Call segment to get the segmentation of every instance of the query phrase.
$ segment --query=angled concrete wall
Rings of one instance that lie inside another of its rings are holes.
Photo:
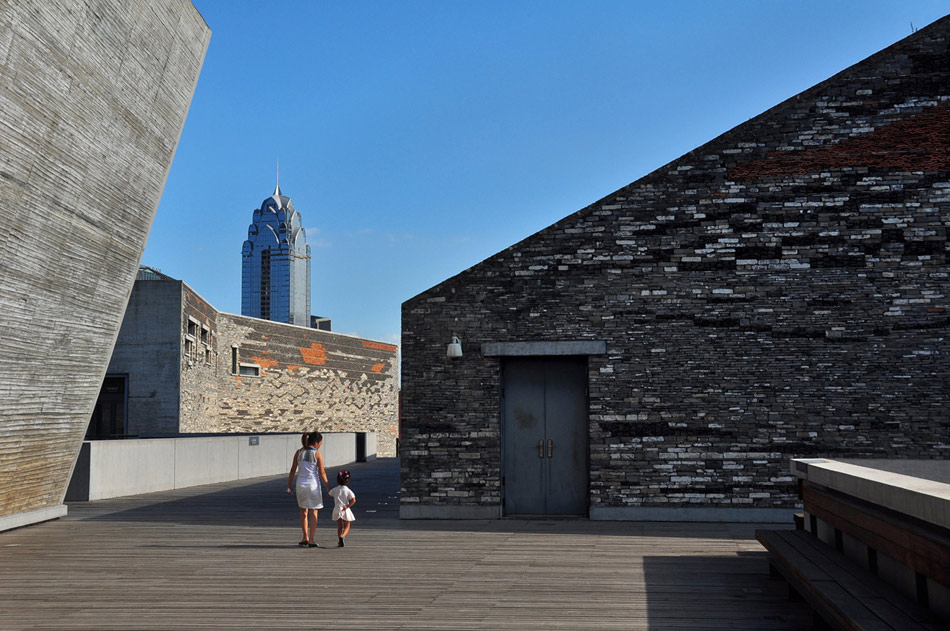
[[[0,330],[0,352],[9,368],[0,377],[0,530],[63,514],[62,499],[113,347],[150,226],[156,210],[210,38],[210,30],[188,0],[25,0],[0,3]]]

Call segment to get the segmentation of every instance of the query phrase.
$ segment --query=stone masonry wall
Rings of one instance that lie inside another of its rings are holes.
[[[0,327],[3,333],[0,349],[9,368],[0,379],[0,529],[58,516],[68,480],[91,415],[201,67],[210,36],[209,28],[188,0],[115,1],[111,0],[20,0],[0,3]]]
[[[787,462],[791,456],[945,458],[950,454],[950,363],[946,343],[950,314],[947,231],[950,221],[950,18],[946,18],[717,138],[668,165],[412,299],[403,304],[402,474],[404,506],[497,506],[500,502],[500,360],[479,354],[482,342],[605,340],[608,354],[589,358],[590,508],[692,507],[787,508],[798,502]],[[464,357],[446,360],[444,347],[453,333],[463,338]]]
[[[182,433],[244,431],[223,429],[206,429],[221,426],[221,412],[219,400],[222,385],[227,384],[230,373],[230,351],[219,348],[218,341],[219,334],[218,325],[219,313],[199,295],[183,282],[180,304],[179,336],[175,337],[181,351],[176,367],[180,373],[181,386],[179,397],[179,416],[178,431]]]
[[[182,364],[181,432],[230,432],[371,431],[377,433],[377,452],[380,457],[394,457],[396,453],[398,371],[396,346],[330,332],[224,313],[212,314],[200,298],[193,294],[184,301],[184,314],[207,324],[212,333],[214,352],[211,365],[203,360]],[[232,347],[237,347],[238,363],[259,367],[259,377],[232,374]]]

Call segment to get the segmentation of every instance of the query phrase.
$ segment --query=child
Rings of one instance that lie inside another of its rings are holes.
[[[339,485],[330,491],[329,495],[333,497],[335,502],[333,511],[332,518],[337,520],[338,528],[338,547],[345,547],[345,537],[348,533],[350,528],[350,523],[356,519],[351,509],[356,501],[355,495],[348,486],[350,479],[350,475],[349,471],[340,471],[337,476],[337,484]]]

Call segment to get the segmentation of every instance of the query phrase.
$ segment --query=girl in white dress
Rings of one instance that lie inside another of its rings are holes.
[[[319,450],[322,443],[322,435],[318,432],[307,433],[307,447],[298,451],[290,472],[288,480],[288,493],[292,486],[297,494],[297,499],[300,510],[300,522],[304,539],[299,542],[300,547],[320,547],[313,541],[317,524],[317,510],[323,507],[322,497],[323,493],[320,481],[329,486],[323,463],[323,455]]]
[[[356,503],[356,496],[349,487],[350,475],[349,471],[340,471],[337,476],[337,482],[338,486],[331,490],[328,495],[334,498],[334,507],[332,515],[333,519],[337,520],[338,528],[338,547],[345,547],[345,536],[349,533],[351,522],[356,520],[351,508]]]

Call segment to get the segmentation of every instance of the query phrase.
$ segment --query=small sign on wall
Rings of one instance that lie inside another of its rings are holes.
[[[255,446],[259,445],[259,437],[257,436],[252,436],[248,438],[249,442],[249,446]]]

